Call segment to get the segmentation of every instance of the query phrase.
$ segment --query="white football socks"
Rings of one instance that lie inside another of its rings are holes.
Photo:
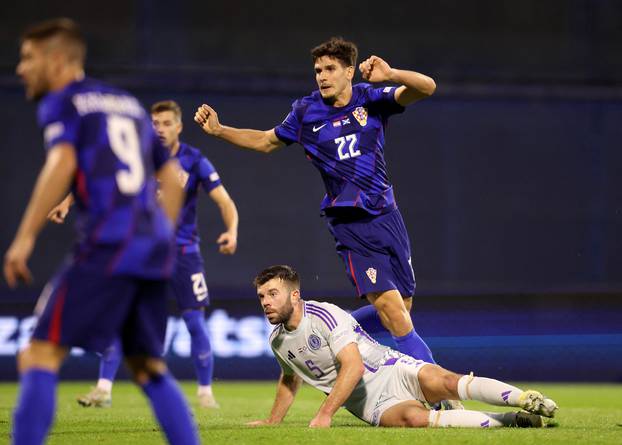
[[[96,387],[108,393],[111,393],[113,383],[111,380],[100,378],[98,381]]]
[[[461,400],[475,400],[498,406],[518,406],[518,400],[523,391],[513,386],[497,380],[483,377],[475,377],[471,374],[462,376],[458,382],[458,393]]]
[[[198,386],[197,395],[200,396],[206,395],[213,396],[212,389],[211,385],[200,385]]]
[[[509,426],[516,415],[515,413],[493,413],[465,410],[448,410],[438,411],[433,410],[429,411],[428,427],[459,427],[482,428],[488,428]]]

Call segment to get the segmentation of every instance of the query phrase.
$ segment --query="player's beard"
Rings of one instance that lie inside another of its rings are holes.
[[[282,310],[278,311],[278,319],[273,323],[271,324],[287,324],[293,314],[294,308],[291,301],[291,296],[287,301]]]

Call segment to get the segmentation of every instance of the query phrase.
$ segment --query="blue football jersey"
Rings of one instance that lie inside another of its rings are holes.
[[[182,209],[176,234],[177,245],[185,252],[198,251],[198,244],[200,240],[197,229],[197,199],[200,186],[208,193],[221,184],[221,180],[216,170],[209,160],[201,154],[199,150],[182,142],[176,155],[182,168],[181,175],[181,181],[185,191],[185,201]]]
[[[326,188],[326,195],[321,205],[323,211],[336,207],[358,207],[373,215],[383,214],[397,207],[393,193],[393,188],[388,178],[384,156],[385,130],[389,117],[394,114],[403,112],[404,108],[394,100],[395,87],[375,88],[368,84],[354,84],[350,103],[343,107],[334,107],[325,103],[318,91],[293,103],[292,110],[283,122],[274,129],[278,138],[288,145],[295,142],[303,146],[308,157],[320,172]]]
[[[46,150],[60,143],[68,143],[75,147],[78,165],[72,186],[77,208],[77,226],[79,237],[75,260],[96,263],[112,275],[122,274],[150,278],[160,278],[170,275],[174,257],[174,240],[172,227],[156,200],[156,182],[153,174],[169,159],[168,152],[155,135],[148,115],[135,97],[97,80],[88,78],[70,84],[61,91],[50,93],[41,100],[38,107],[38,122],[43,131]]]

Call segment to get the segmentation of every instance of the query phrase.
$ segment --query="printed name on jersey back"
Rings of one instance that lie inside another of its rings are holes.
[[[72,101],[78,112],[82,116],[87,114],[94,113],[117,114],[126,115],[138,119],[144,118],[145,114],[144,110],[138,101],[134,97],[118,94],[103,93],[98,91],[91,91],[77,94],[72,97]]]

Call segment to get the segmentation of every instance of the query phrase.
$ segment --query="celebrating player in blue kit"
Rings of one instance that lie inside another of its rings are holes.
[[[394,69],[380,57],[371,56],[359,65],[363,78],[371,82],[390,82],[402,85],[376,88],[366,83],[352,85],[357,55],[356,45],[340,38],[332,38],[311,50],[318,90],[294,102],[290,113],[282,123],[267,131],[233,128],[220,124],[216,111],[208,105],[202,105],[195,115],[195,120],[205,132],[245,148],[268,153],[286,144],[300,143],[308,157],[319,170],[326,188],[326,194],[321,207],[336,242],[337,251],[359,296],[365,297],[372,305],[360,309],[352,314],[370,334],[377,334],[386,328],[391,332],[399,351],[434,364],[430,350],[413,328],[410,312],[415,285],[408,235],[394,197],[393,188],[388,178],[384,156],[384,132],[390,115],[403,112],[405,106],[431,95],[435,90],[435,83],[431,78],[413,71]]]
[[[200,252],[197,225],[197,199],[200,186],[219,207],[226,230],[217,239],[220,253],[229,255],[234,253],[237,247],[238,213],[234,202],[222,184],[221,178],[209,160],[197,149],[180,141],[179,137],[182,130],[182,113],[178,103],[169,100],[153,104],[151,108],[152,123],[158,136],[173,157],[178,159],[182,169],[179,177],[186,194],[176,235],[177,241],[177,257],[171,282],[171,286],[191,338],[191,354],[194,361],[199,386],[197,391],[200,407],[217,409],[218,405],[214,397],[211,386],[213,371],[213,354],[204,321],[204,307],[209,305],[208,289],[206,283],[202,257]],[[85,395],[77,399],[81,406],[110,407],[112,383],[121,361],[121,348],[118,341],[106,349],[102,355],[99,379],[95,388]],[[72,200],[71,195],[50,213],[49,218],[56,222],[63,222]]]
[[[155,415],[170,443],[194,444],[199,442],[197,431],[184,398],[161,357],[167,319],[166,291],[174,260],[173,226],[181,206],[182,190],[179,184],[177,162],[172,160],[154,133],[147,113],[133,96],[99,81],[84,77],[85,42],[76,24],[66,19],[56,19],[34,25],[22,35],[20,61],[17,68],[29,99],[38,100],[38,122],[43,131],[47,156],[15,238],[4,258],[4,274],[11,288],[20,280],[30,281],[31,276],[27,263],[48,213],[71,188],[78,208],[78,238],[72,257],[51,281],[50,292],[42,296],[44,306],[28,346],[19,353],[20,393],[14,414],[12,439],[15,444],[42,444],[53,421],[58,371],[71,346],[78,346],[88,350],[101,351],[119,337],[129,366],[136,381],[150,401]],[[157,203],[155,175],[160,180],[163,198],[161,206]]]

